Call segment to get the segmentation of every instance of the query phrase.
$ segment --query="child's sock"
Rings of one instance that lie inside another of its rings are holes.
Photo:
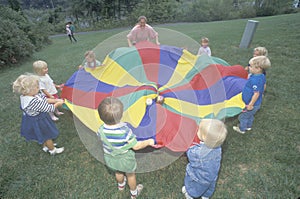
[[[138,194],[138,192],[136,188],[134,191],[130,190],[131,195],[133,196],[137,196]]]
[[[136,199],[136,198],[141,192],[143,188],[143,185],[142,184],[138,184],[135,190],[131,191],[133,190],[130,190],[131,195],[131,199]]]
[[[124,181],[122,183],[118,183],[118,189],[121,191],[125,189],[126,182],[127,180],[125,175],[124,177]]]

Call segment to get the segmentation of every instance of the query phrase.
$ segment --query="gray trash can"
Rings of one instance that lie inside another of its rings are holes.
[[[248,21],[245,28],[240,44],[239,48],[249,48],[250,45],[254,36],[254,34],[258,25],[259,22],[254,20],[248,20]]]

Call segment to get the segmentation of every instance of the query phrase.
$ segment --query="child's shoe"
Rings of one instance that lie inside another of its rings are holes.
[[[239,127],[237,126],[233,126],[233,130],[239,133],[244,134],[245,132],[246,131],[241,131]]]
[[[246,128],[246,131],[248,131],[252,130],[252,128]]]
[[[193,199],[187,192],[185,186],[182,187],[182,192],[184,195],[186,199]]]
[[[119,191],[123,191],[125,188],[127,180],[127,178],[128,177],[124,176],[124,180],[123,183],[119,184],[118,182],[118,189]]]
[[[63,115],[64,113],[57,110],[55,113],[57,115]]]
[[[53,150],[49,150],[50,155],[53,155],[62,153],[64,151],[64,147],[58,148],[54,147],[54,149]]]
[[[43,146],[42,150],[45,152],[48,152],[49,148],[47,146]],[[53,143],[54,146],[57,146],[57,143]]]
[[[138,194],[139,196],[143,188],[143,185],[142,184],[138,184],[136,190],[136,194],[132,194],[131,192],[131,199],[136,199],[138,196]]]
[[[50,112],[49,114],[52,120],[54,121],[58,121],[60,119],[56,117],[53,112]]]

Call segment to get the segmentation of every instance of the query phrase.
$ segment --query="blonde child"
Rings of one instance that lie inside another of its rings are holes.
[[[19,76],[13,84],[13,91],[22,95],[20,96],[21,108],[23,112],[21,127],[21,135],[28,141],[35,141],[42,145],[45,152],[49,151],[50,154],[53,155],[61,153],[64,151],[64,147],[58,148],[55,147],[56,144],[53,143],[53,139],[57,138],[59,132],[54,123],[51,119],[48,113],[53,111],[59,106],[63,105],[63,100],[59,99],[46,98],[44,94],[40,92],[39,85],[39,77],[31,74],[28,74]]]
[[[253,53],[253,57],[261,56],[265,56],[268,57],[268,50],[264,47],[256,47],[255,49],[254,47]],[[247,64],[249,65],[245,67],[245,70],[247,70],[249,74],[248,77],[249,78],[251,74],[249,70],[249,68],[250,64]],[[266,72],[264,69],[263,73],[266,77]],[[264,86],[264,92],[266,89],[266,83]]]
[[[201,56],[201,55],[205,54],[209,56],[211,56],[211,50],[209,46],[209,39],[207,37],[203,37],[201,40],[201,47],[199,49],[197,54]]]
[[[182,188],[182,192],[185,196],[185,198],[189,199],[202,197],[202,199],[208,198],[212,196],[215,190],[215,188],[221,163],[222,153],[221,145],[226,138],[227,134],[227,130],[225,125],[222,121],[214,119],[204,119],[200,122],[197,134],[198,137],[201,141],[195,145],[190,147],[186,153],[189,161],[186,168],[186,172],[184,180],[184,185]]]
[[[260,56],[264,56],[268,57],[268,50],[264,47],[256,47],[255,49],[254,47],[253,53],[253,57]],[[245,67],[245,70],[249,71],[249,63],[248,66]]]
[[[131,199],[135,199],[141,192],[143,188],[142,184],[137,185],[135,172],[137,163],[135,157],[133,150],[138,150],[146,147],[150,145],[154,145],[154,139],[149,139],[142,141],[137,141],[135,136],[127,125],[128,124],[120,122],[123,115],[123,106],[122,102],[118,99],[113,97],[108,97],[101,102],[98,107],[98,112],[101,119],[105,124],[99,128],[98,135],[102,139],[104,154],[104,159],[108,167],[114,171],[115,173],[116,180],[118,184],[118,188],[120,191],[124,190],[127,181],[129,186],[131,195]]]
[[[58,99],[59,98],[57,88],[61,88],[61,86],[54,83],[52,79],[48,74],[48,66],[46,62],[41,60],[40,60],[33,62],[33,69],[35,73],[35,74],[39,76],[39,83],[41,91],[45,94],[47,98],[56,99]],[[50,112],[51,119],[56,122],[59,118],[56,117],[53,112]],[[55,113],[57,115],[61,115],[65,113],[61,112],[57,109],[56,108]]]
[[[269,59],[265,56],[256,56],[251,59],[249,63],[250,63],[249,70],[251,74],[242,91],[242,98],[245,104],[246,104],[246,108],[244,110],[239,116],[238,118],[240,123],[239,126],[233,126],[233,129],[237,132],[244,134],[247,131],[251,130],[252,128],[255,113],[259,110],[262,102],[262,97],[264,90],[264,86],[266,83],[266,78],[263,72],[267,69],[271,67],[271,63]]]
[[[90,50],[91,51],[86,51],[84,55],[85,59],[85,61],[84,65],[80,65],[79,68],[79,69],[83,68],[87,68],[94,69],[99,66],[103,66],[103,64],[101,64],[101,62],[96,59],[96,56],[94,52]]]

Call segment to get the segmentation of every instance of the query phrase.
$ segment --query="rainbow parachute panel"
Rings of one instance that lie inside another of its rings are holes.
[[[185,151],[194,141],[198,141],[196,134],[199,123],[203,118],[216,118],[221,119],[239,114],[245,106],[240,95],[247,78],[247,73],[241,65],[230,66],[224,60],[214,57],[193,55],[188,51],[177,47],[164,45],[159,46],[148,42],[142,42],[133,47],[124,47],[116,49],[106,56],[102,66],[91,69],[81,69],[75,72],[65,84],[62,95],[68,107],[78,119],[95,133],[103,122],[99,118],[97,107],[104,98],[111,96],[119,98],[124,104],[123,122],[128,122],[138,140],[142,140],[152,137],[158,143],[157,147],[166,147],[173,151]],[[157,103],[157,96],[163,96],[163,103]],[[146,105],[146,99],[152,99],[152,104]]]

